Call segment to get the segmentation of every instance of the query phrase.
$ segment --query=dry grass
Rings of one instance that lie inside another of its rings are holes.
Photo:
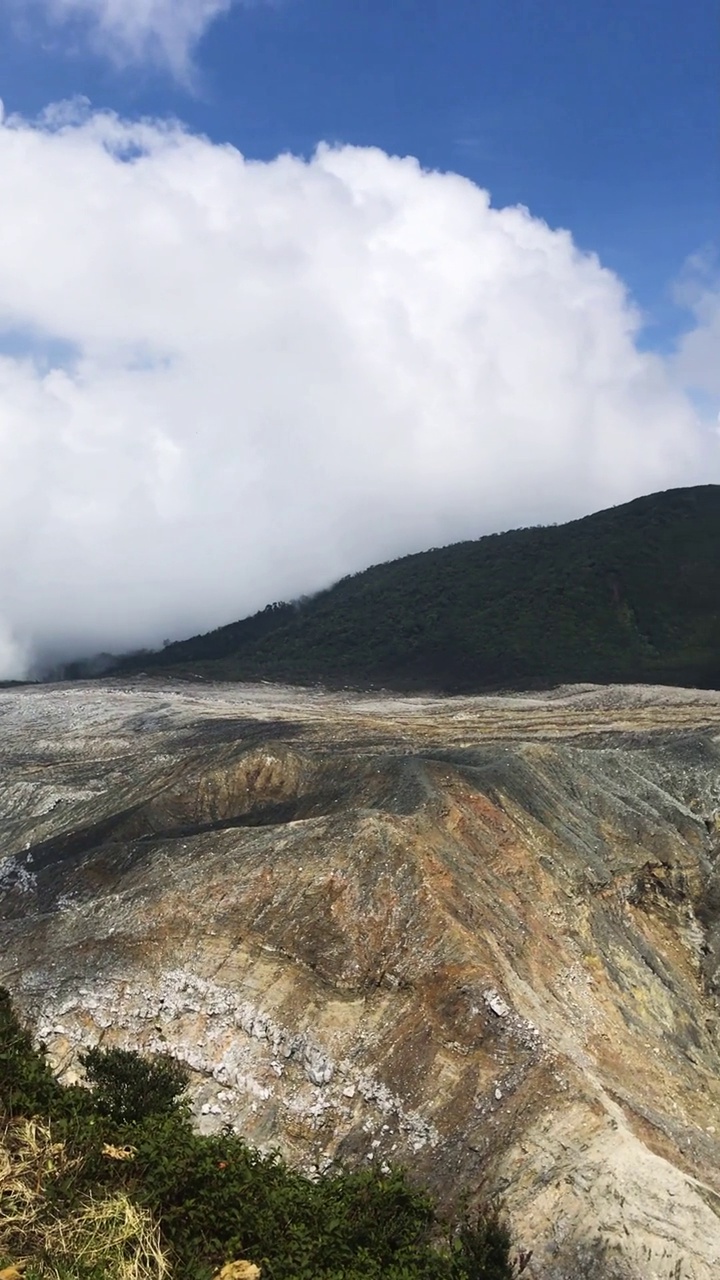
[[[0,1259],[25,1271],[26,1280],[70,1280],[95,1274],[110,1280],[162,1280],[169,1275],[169,1266],[160,1244],[158,1229],[150,1214],[135,1205],[122,1194],[103,1199],[89,1199],[63,1218],[46,1202],[45,1183],[55,1174],[68,1171],[80,1162],[70,1160],[63,1143],[54,1141],[49,1127],[36,1120],[8,1124],[0,1135]]]

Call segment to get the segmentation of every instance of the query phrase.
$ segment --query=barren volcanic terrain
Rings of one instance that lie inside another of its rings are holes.
[[[278,1147],[303,1167],[323,1166],[334,1157],[405,1161],[446,1203],[499,1193],[507,1207],[517,1245],[534,1252],[524,1274],[537,1280],[715,1280],[720,1273],[720,750],[720,694],[662,688],[581,686],[544,694],[450,699],[328,693],[271,686],[207,685],[140,679],[0,691],[0,978],[33,1021],[65,1078],[73,1078],[79,1048],[96,1041],[173,1052],[191,1066],[198,1123],[208,1129],[230,1121],[255,1144]]]

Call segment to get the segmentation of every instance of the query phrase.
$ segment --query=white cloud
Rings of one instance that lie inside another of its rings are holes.
[[[53,21],[79,20],[86,25],[91,39],[98,49],[119,65],[148,61],[164,63],[180,78],[187,80],[191,72],[192,52],[205,31],[217,17],[229,11],[235,0],[37,0]]]
[[[247,162],[235,151],[166,125],[126,123],[74,106],[33,124],[11,118],[0,130],[0,470],[0,656],[5,677],[23,669],[23,656],[150,644],[235,619],[273,600],[307,592],[373,561],[503,527],[571,516],[656,489],[720,477],[717,443],[659,357],[636,349],[637,318],[618,279],[522,208],[493,210],[485,193],[461,177],[423,172],[415,162],[360,148],[321,149],[309,163],[286,155],[270,163]]]
[[[676,376],[681,382],[696,392],[720,402],[720,276],[714,254],[697,254],[689,259],[682,277],[676,288],[676,300],[690,311],[693,317],[693,326],[680,340],[673,364]]]

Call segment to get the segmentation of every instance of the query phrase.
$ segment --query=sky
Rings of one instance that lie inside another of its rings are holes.
[[[232,621],[276,599],[298,597],[378,560],[508,527],[567,519],[661,488],[720,481],[719,109],[715,1],[445,0],[0,0],[0,544],[0,678],[19,677],[65,657],[155,644]]]

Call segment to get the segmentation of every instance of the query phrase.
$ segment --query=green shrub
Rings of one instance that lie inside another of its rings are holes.
[[[12,1005],[10,994],[5,988],[0,988],[0,1103],[6,1116],[46,1114],[61,1102],[62,1089],[56,1080],[46,1060],[44,1048],[35,1048],[30,1032],[20,1021]]]
[[[119,1048],[92,1047],[79,1057],[92,1087],[96,1106],[99,1112],[119,1125],[142,1122],[149,1117],[176,1113],[183,1107],[179,1097],[186,1089],[189,1078],[187,1068],[167,1054],[145,1059],[135,1052]]]
[[[483,1214],[478,1214],[474,1219],[466,1218],[460,1225],[453,1243],[453,1280],[504,1280],[514,1273],[509,1263],[511,1237],[506,1224],[497,1210],[490,1209]]]

